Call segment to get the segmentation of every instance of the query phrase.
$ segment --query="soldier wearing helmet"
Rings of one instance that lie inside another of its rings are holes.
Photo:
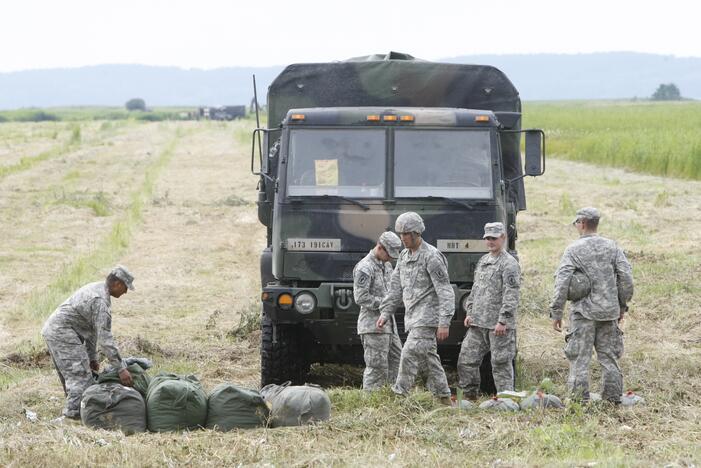
[[[580,234],[580,238],[566,248],[556,272],[553,298],[550,308],[550,315],[554,330],[561,332],[564,305],[568,298],[573,301],[570,308],[570,328],[566,335],[564,352],[570,363],[568,387],[573,397],[585,401],[589,401],[589,366],[594,348],[602,370],[602,398],[616,404],[620,404],[623,387],[623,377],[617,361],[623,356],[622,332],[617,325],[623,317],[633,293],[632,268],[623,251],[614,242],[597,234],[600,212],[596,208],[588,207],[578,210],[572,223]],[[579,288],[573,282],[585,284]]]
[[[395,231],[399,234],[406,249],[401,252],[392,276],[388,293],[380,305],[381,314],[376,327],[381,328],[392,318],[395,310],[403,302],[405,308],[404,325],[408,335],[401,354],[397,378],[392,388],[395,393],[406,396],[413,386],[419,370],[425,371],[427,386],[442,403],[450,405],[450,391],[445,373],[437,351],[437,341],[443,341],[448,337],[450,321],[454,313],[455,295],[448,276],[447,261],[441,252],[423,240],[421,236],[425,228],[422,218],[417,213],[407,212],[398,217],[395,224]]]
[[[392,232],[383,232],[373,249],[353,269],[354,287],[354,300],[360,307],[357,328],[364,351],[365,369],[363,377],[363,389],[370,391],[394,382],[397,376],[402,345],[398,333],[395,321],[390,319],[382,328],[376,327],[381,301],[387,293],[393,269],[390,260],[398,258],[402,245],[399,237]]]

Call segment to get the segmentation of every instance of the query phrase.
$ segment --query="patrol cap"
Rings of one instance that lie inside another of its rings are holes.
[[[386,251],[391,258],[397,258],[401,250],[402,245],[401,241],[397,235],[392,232],[388,231],[381,234],[379,242]]]
[[[499,237],[503,234],[505,234],[505,229],[503,223],[499,222],[493,222],[485,224],[484,229],[484,233],[483,238],[489,237],[493,237],[495,238]]]
[[[111,275],[113,275],[122,281],[127,286],[129,290],[134,290],[133,282],[135,277],[123,266],[117,264],[110,272]]]
[[[399,233],[416,232],[420,234],[425,230],[425,226],[421,216],[414,212],[405,212],[398,217],[395,223],[395,231]]]
[[[593,207],[585,207],[580,209],[576,212],[576,216],[572,222],[573,225],[577,220],[582,219],[600,219],[600,214],[599,210]]]

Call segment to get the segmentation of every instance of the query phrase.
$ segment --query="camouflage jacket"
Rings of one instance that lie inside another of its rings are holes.
[[[404,323],[405,331],[409,331],[415,327],[448,327],[455,310],[455,296],[454,291],[450,283],[447,268],[447,261],[443,254],[424,240],[413,255],[409,249],[405,249],[401,252],[391,278],[389,290],[382,302],[380,308],[382,316],[388,321],[396,309],[403,301],[405,309]]]
[[[119,369],[125,367],[115,344],[111,331],[111,298],[105,282],[94,282],[82,287],[57,308],[46,321],[42,330],[42,335],[48,339],[72,345],[84,343],[90,361],[97,361],[97,353],[96,346],[99,342],[101,351],[107,358],[112,366]]]
[[[613,241],[595,234],[583,236],[566,248],[555,276],[555,284],[550,316],[553,320],[562,319],[563,311],[567,296],[570,279],[575,270],[581,270],[590,280],[591,288],[589,295],[571,304],[571,312],[579,312],[587,319],[599,321],[619,319],[621,309],[626,307],[633,294],[633,285],[632,268],[624,253]]]
[[[493,329],[499,321],[511,329],[516,329],[516,316],[519,302],[520,274],[520,268],[518,262],[508,253],[503,251],[497,256],[487,254],[482,257],[477,265],[474,276],[475,280],[467,301],[467,315],[472,316],[474,326]]]
[[[377,330],[376,323],[380,315],[379,308],[382,300],[387,292],[393,269],[389,262],[384,263],[376,258],[372,249],[355,267],[353,271],[354,285],[354,300],[360,307],[360,312],[358,317],[357,334],[370,333],[394,333],[393,321],[388,321],[381,330]]]

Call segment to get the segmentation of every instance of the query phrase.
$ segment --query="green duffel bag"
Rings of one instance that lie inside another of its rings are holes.
[[[133,388],[136,389],[145,399],[150,382],[150,378],[146,372],[146,370],[136,363],[134,363],[127,366],[127,369],[131,374],[133,382]],[[97,376],[97,383],[107,383],[109,382],[120,383],[119,373],[117,369],[110,367]]]
[[[81,403],[81,419],[84,425],[91,427],[112,430],[118,429],[128,435],[134,433],[145,432],[147,428],[146,409],[144,400],[138,391],[117,383],[104,383],[90,386],[83,393]]]
[[[194,375],[182,376],[165,373],[160,373],[150,381],[146,401],[148,424],[148,429],[153,432],[165,432],[200,428],[205,426],[207,415],[207,397],[199,381]]]
[[[231,384],[223,383],[214,388],[209,396],[206,428],[228,431],[237,428],[252,428],[266,426],[269,414],[269,410],[261,394],[257,391],[236,386]]]
[[[261,389],[261,393],[266,401],[271,405],[270,425],[274,427],[289,426],[298,426],[327,420],[330,418],[331,404],[329,397],[323,389],[315,385],[291,386],[289,381],[281,385],[270,384]]]

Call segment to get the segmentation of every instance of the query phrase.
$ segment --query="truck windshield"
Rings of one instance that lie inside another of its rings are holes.
[[[488,199],[493,197],[492,180],[490,138],[490,131],[482,130],[447,131],[443,130],[397,129],[395,133],[395,197],[423,197],[432,196],[474,199]]]
[[[386,134],[383,129],[355,129],[351,130],[339,129],[296,129],[290,132],[289,149],[289,160],[287,176],[287,195],[292,196],[322,196],[326,195],[359,198],[382,198],[385,194],[385,174]]]

